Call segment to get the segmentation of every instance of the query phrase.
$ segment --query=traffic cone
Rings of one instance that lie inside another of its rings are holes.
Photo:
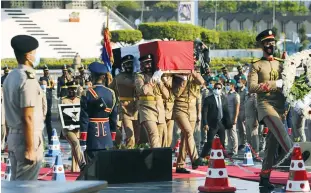
[[[52,180],[55,181],[66,181],[65,173],[64,171],[64,167],[62,163],[61,155],[57,155],[55,161],[55,163],[53,169],[53,173]]]
[[[10,160],[8,157],[6,164],[6,168],[5,173],[3,179],[3,180],[8,181],[10,181],[11,175],[11,165]]]
[[[289,175],[286,188],[286,192],[309,192],[310,190],[310,186],[308,180],[307,174],[302,156],[301,149],[298,143],[296,143],[293,150],[292,155],[290,169]]]
[[[177,158],[179,154],[180,143],[180,139],[178,139],[174,148],[175,150],[173,161],[173,167],[176,167],[177,165]]]
[[[47,155],[46,153],[46,157],[54,157],[60,154],[60,143],[58,138],[56,129],[55,128],[52,130],[51,143],[49,145],[49,149]]]
[[[243,164],[241,165],[246,166],[252,166],[254,165],[253,160],[252,153],[249,145],[248,142],[245,146],[245,150]]]
[[[229,184],[228,175],[225,164],[224,159],[223,147],[218,136],[215,136],[215,137],[213,141],[212,147],[207,174],[204,186],[199,186],[198,189],[201,192],[235,192],[237,188],[233,187],[230,187]]]

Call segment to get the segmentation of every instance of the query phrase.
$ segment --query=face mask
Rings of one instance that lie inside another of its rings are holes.
[[[42,90],[45,92],[46,92],[47,85],[41,85]]]
[[[267,54],[272,55],[275,53],[275,46],[271,45],[270,46],[266,46],[265,45],[264,50]]]
[[[239,87],[242,87],[241,83],[237,83],[238,88]]]
[[[214,89],[213,92],[215,95],[220,95],[221,93],[221,89]]]
[[[77,90],[75,89],[72,89],[68,90],[68,96],[71,97],[76,97],[77,95]]]
[[[86,89],[90,88],[86,85],[85,88]]]
[[[230,89],[230,86],[226,86],[226,90],[229,91],[230,91],[231,87]]]
[[[213,84],[210,83],[209,86],[210,90],[211,89],[213,88]]]
[[[32,61],[33,68],[37,67],[40,63],[40,57],[38,53],[37,51],[35,55],[34,54],[35,60],[33,61],[30,60],[31,63]]]

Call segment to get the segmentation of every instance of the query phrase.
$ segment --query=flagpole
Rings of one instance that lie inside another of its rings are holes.
[[[109,26],[109,7],[107,5],[107,15],[106,28],[110,27]]]

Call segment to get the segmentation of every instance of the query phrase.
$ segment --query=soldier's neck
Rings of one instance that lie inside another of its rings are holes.
[[[270,55],[265,52],[264,51],[263,57],[270,61],[274,59],[273,55]]]

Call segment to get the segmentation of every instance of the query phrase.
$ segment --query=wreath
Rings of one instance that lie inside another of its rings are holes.
[[[299,52],[287,58],[286,59],[283,66],[282,78],[283,82],[283,93],[286,98],[286,100],[294,109],[296,111],[300,114],[304,115],[305,117],[310,116],[309,108],[311,104],[311,50],[304,50],[306,51]],[[302,67],[304,68],[304,72],[300,74],[296,69]]]

